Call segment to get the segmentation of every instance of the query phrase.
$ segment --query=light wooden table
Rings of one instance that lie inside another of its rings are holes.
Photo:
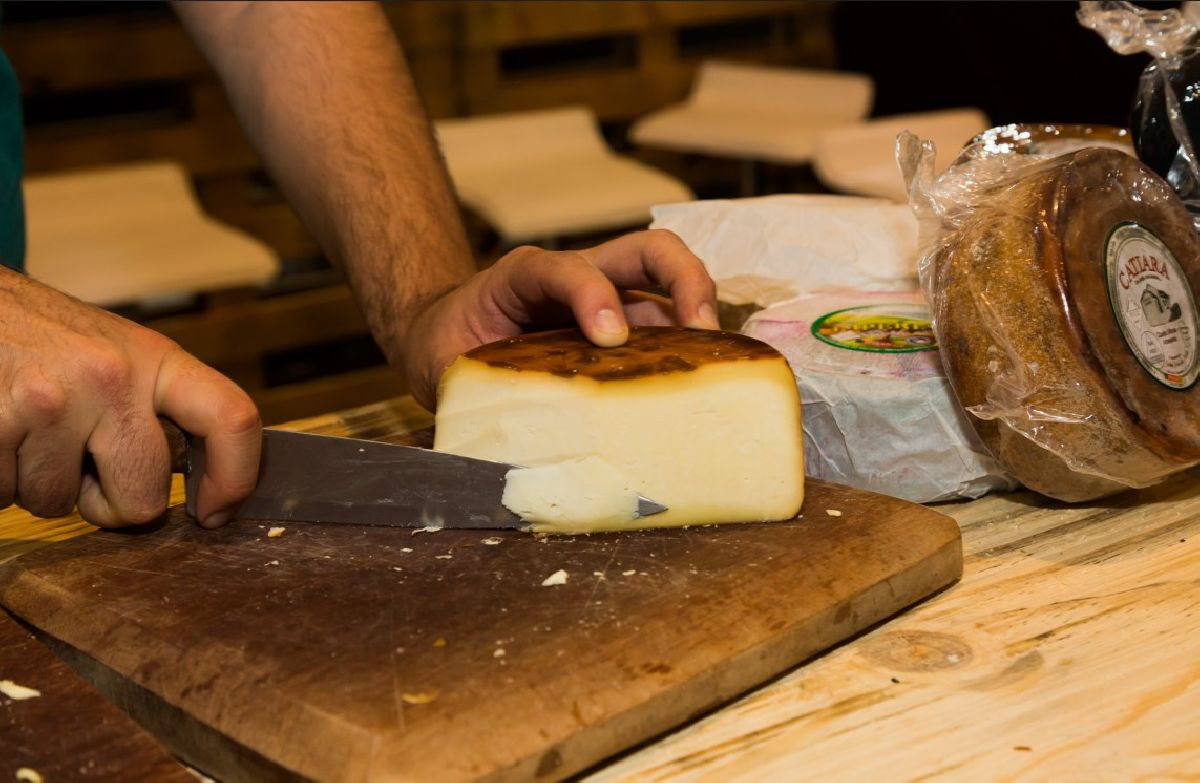
[[[722,709],[592,772],[587,781],[687,781],[988,779],[1059,780],[1200,779],[1200,471],[1190,471],[1158,487],[1095,504],[1070,506],[1020,492],[938,507],[962,525],[966,569],[961,582],[906,613],[842,645]],[[405,399],[293,423],[294,429],[380,439],[430,425],[430,416]],[[0,559],[91,530],[76,518],[41,522],[13,509],[0,513]]]

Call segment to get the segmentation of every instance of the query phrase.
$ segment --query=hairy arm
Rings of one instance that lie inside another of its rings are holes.
[[[400,50],[382,10],[373,3],[324,3],[182,2],[175,5],[177,13],[219,73],[245,129],[283,191],[330,256],[344,268],[374,335],[394,363],[402,360],[404,334],[413,315],[438,296],[467,280],[475,268],[459,217],[457,205]]]
[[[595,344],[616,345],[627,339],[627,324],[673,322],[700,328],[716,328],[714,287],[700,262],[673,234],[643,231],[585,251],[558,254],[534,248],[517,248],[493,267],[476,274],[451,187],[398,46],[382,10],[373,3],[322,3],[178,2],[175,9],[220,74],[246,130],[286,194],[325,249],[345,269],[375,337],[393,365],[403,370],[416,400],[432,409],[439,376],[456,355],[479,344],[519,334],[524,328],[575,321]],[[675,301],[668,309],[623,297],[618,289],[665,287]]]

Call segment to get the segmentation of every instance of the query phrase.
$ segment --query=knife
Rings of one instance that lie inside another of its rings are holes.
[[[233,518],[421,528],[518,529],[529,525],[501,503],[508,472],[522,466],[452,455],[420,448],[356,439],[264,428],[257,486]],[[204,439],[187,436],[172,423],[160,419],[172,448],[174,464],[186,474],[186,512],[194,518],[196,499],[205,464]],[[640,518],[665,511],[667,507],[639,495],[637,513]]]

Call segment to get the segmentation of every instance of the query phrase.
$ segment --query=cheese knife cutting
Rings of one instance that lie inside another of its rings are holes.
[[[257,487],[238,510],[233,519],[315,522],[414,528],[517,529],[528,524],[502,504],[507,473],[521,466],[464,457],[419,448],[357,439],[271,429],[264,429]],[[186,511],[194,518],[196,498],[205,465],[204,440],[189,438],[170,422],[161,419],[171,445],[175,467],[186,474]],[[664,512],[666,506],[638,495],[638,517]]]

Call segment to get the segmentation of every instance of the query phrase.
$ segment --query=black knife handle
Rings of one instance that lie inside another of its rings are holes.
[[[169,446],[171,458],[171,469],[173,473],[179,473],[188,474],[190,466],[190,436],[181,429],[173,422],[166,418],[159,416],[158,420]]]

